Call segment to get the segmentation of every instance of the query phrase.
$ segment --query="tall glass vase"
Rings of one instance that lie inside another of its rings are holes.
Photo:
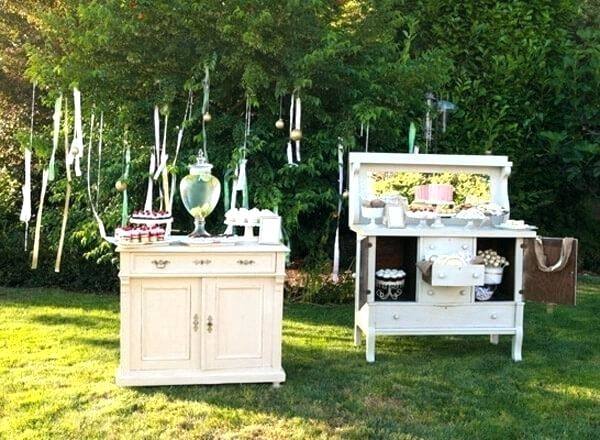
[[[193,232],[189,234],[189,237],[209,237],[210,235],[205,228],[205,219],[214,209],[219,201],[221,189],[221,184],[217,178],[211,174],[212,166],[207,160],[202,150],[200,150],[197,156],[196,163],[189,166],[189,174],[182,179],[180,183],[180,194],[184,205],[186,209],[194,218],[195,228]]]

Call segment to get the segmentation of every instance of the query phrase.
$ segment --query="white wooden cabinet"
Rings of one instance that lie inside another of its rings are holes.
[[[285,254],[289,251],[283,245],[255,245],[218,246],[196,245],[184,239],[180,246],[159,245],[117,248],[121,255],[121,360],[117,375],[117,383],[126,386],[260,382],[282,383],[286,378],[281,365],[281,335]]]
[[[363,333],[366,338],[366,358],[368,362],[375,362],[375,338],[380,335],[489,335],[491,343],[498,344],[499,335],[510,335],[512,339],[512,359],[520,362],[523,337],[524,298],[545,302],[575,304],[577,242],[566,267],[559,272],[549,274],[539,270],[533,249],[534,230],[507,230],[486,226],[470,228],[447,225],[441,228],[421,227],[409,224],[406,228],[389,228],[380,223],[373,227],[361,212],[361,199],[368,190],[369,180],[375,173],[403,172],[440,173],[455,172],[488,175],[491,201],[509,209],[508,182],[512,164],[506,156],[482,156],[372,153],[350,153],[349,166],[349,226],[356,234],[356,274],[354,343],[360,345]],[[474,256],[477,251],[494,248],[510,261],[499,289],[490,302],[477,301],[474,294],[475,286],[483,284],[483,265],[467,264],[459,267],[439,267],[434,263],[430,277],[425,277],[416,267],[417,262],[430,261],[431,257]],[[378,269],[402,267],[407,273],[402,301],[378,301],[375,296],[375,273]],[[549,261],[557,261],[561,251],[561,239],[543,239]]]

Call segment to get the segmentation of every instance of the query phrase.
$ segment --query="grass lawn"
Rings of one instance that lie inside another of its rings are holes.
[[[480,439],[545,438],[600,439],[600,278],[585,277],[580,284],[578,307],[558,307],[553,314],[546,313],[544,305],[528,304],[525,309],[524,362],[514,364],[510,358],[510,337],[501,337],[499,346],[489,345],[487,337],[391,337],[378,339],[376,364],[368,365],[364,359],[364,347],[353,348],[351,326],[353,318],[351,306],[285,305],[283,361],[289,380],[278,390],[269,385],[181,386],[120,389],[113,382],[118,360],[118,297],[72,293],[48,289],[0,289],[0,439],[39,438],[149,438],[262,438],[293,439],[318,438],[398,438],[402,439],[459,438]]]

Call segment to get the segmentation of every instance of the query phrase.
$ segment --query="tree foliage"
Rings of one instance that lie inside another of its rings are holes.
[[[209,156],[219,177],[227,171],[242,141],[246,95],[253,103],[253,120],[248,159],[251,203],[266,208],[279,207],[296,256],[308,256],[319,262],[327,256],[337,201],[337,144],[340,137],[349,150],[360,149],[359,124],[370,124],[370,151],[404,151],[409,122],[420,124],[424,110],[424,94],[429,90],[458,104],[459,110],[452,114],[448,132],[435,141],[436,152],[507,154],[516,162],[510,188],[514,212],[540,225],[545,233],[578,235],[585,239],[587,265],[598,267],[598,248],[591,237],[599,231],[589,208],[597,201],[600,172],[598,149],[598,31],[596,10],[585,1],[546,2],[449,1],[339,0],[230,1],[210,0],[120,0],[92,1],[58,0],[47,4],[23,3],[19,10],[38,37],[29,39],[27,77],[43,86],[47,105],[60,91],[66,95],[75,84],[83,91],[85,113],[104,111],[107,124],[105,165],[101,190],[102,216],[108,224],[118,222],[119,196],[112,186],[122,171],[122,136],[127,126],[134,155],[131,188],[132,205],[142,206],[145,169],[153,139],[151,113],[155,104],[170,115],[169,143],[172,150],[176,136],[175,126],[182,118],[188,91],[192,89],[199,103],[205,63],[212,63],[211,92],[212,123],[208,127]],[[69,242],[75,257],[83,253],[110,266],[111,252],[97,237],[80,183],[74,207]],[[303,160],[297,168],[285,166],[285,133],[274,128],[283,96],[285,118],[291,91],[298,89],[303,100]],[[185,138],[181,166],[188,162],[201,143],[200,106],[196,105]],[[60,213],[49,207],[45,225],[47,247],[55,242]],[[50,190],[50,207],[61,205],[65,183],[59,179]],[[189,228],[191,220],[176,201],[178,227]],[[209,220],[217,230],[223,208]]]

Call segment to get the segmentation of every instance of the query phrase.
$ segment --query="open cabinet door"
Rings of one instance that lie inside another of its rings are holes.
[[[523,284],[523,293],[526,300],[551,304],[560,304],[575,305],[576,301],[577,273],[577,260],[578,240],[573,238],[570,254],[564,256],[565,261],[564,266],[554,271],[543,271],[540,267],[538,255],[536,255],[535,243],[536,239],[527,239],[523,241],[524,251]],[[552,266],[558,263],[563,247],[563,238],[553,238],[541,237],[543,253],[546,257],[546,266]]]
[[[366,237],[360,240],[359,255],[359,302],[359,308],[363,306],[367,302],[369,293],[368,289],[369,283],[369,251],[371,244],[368,237]]]

